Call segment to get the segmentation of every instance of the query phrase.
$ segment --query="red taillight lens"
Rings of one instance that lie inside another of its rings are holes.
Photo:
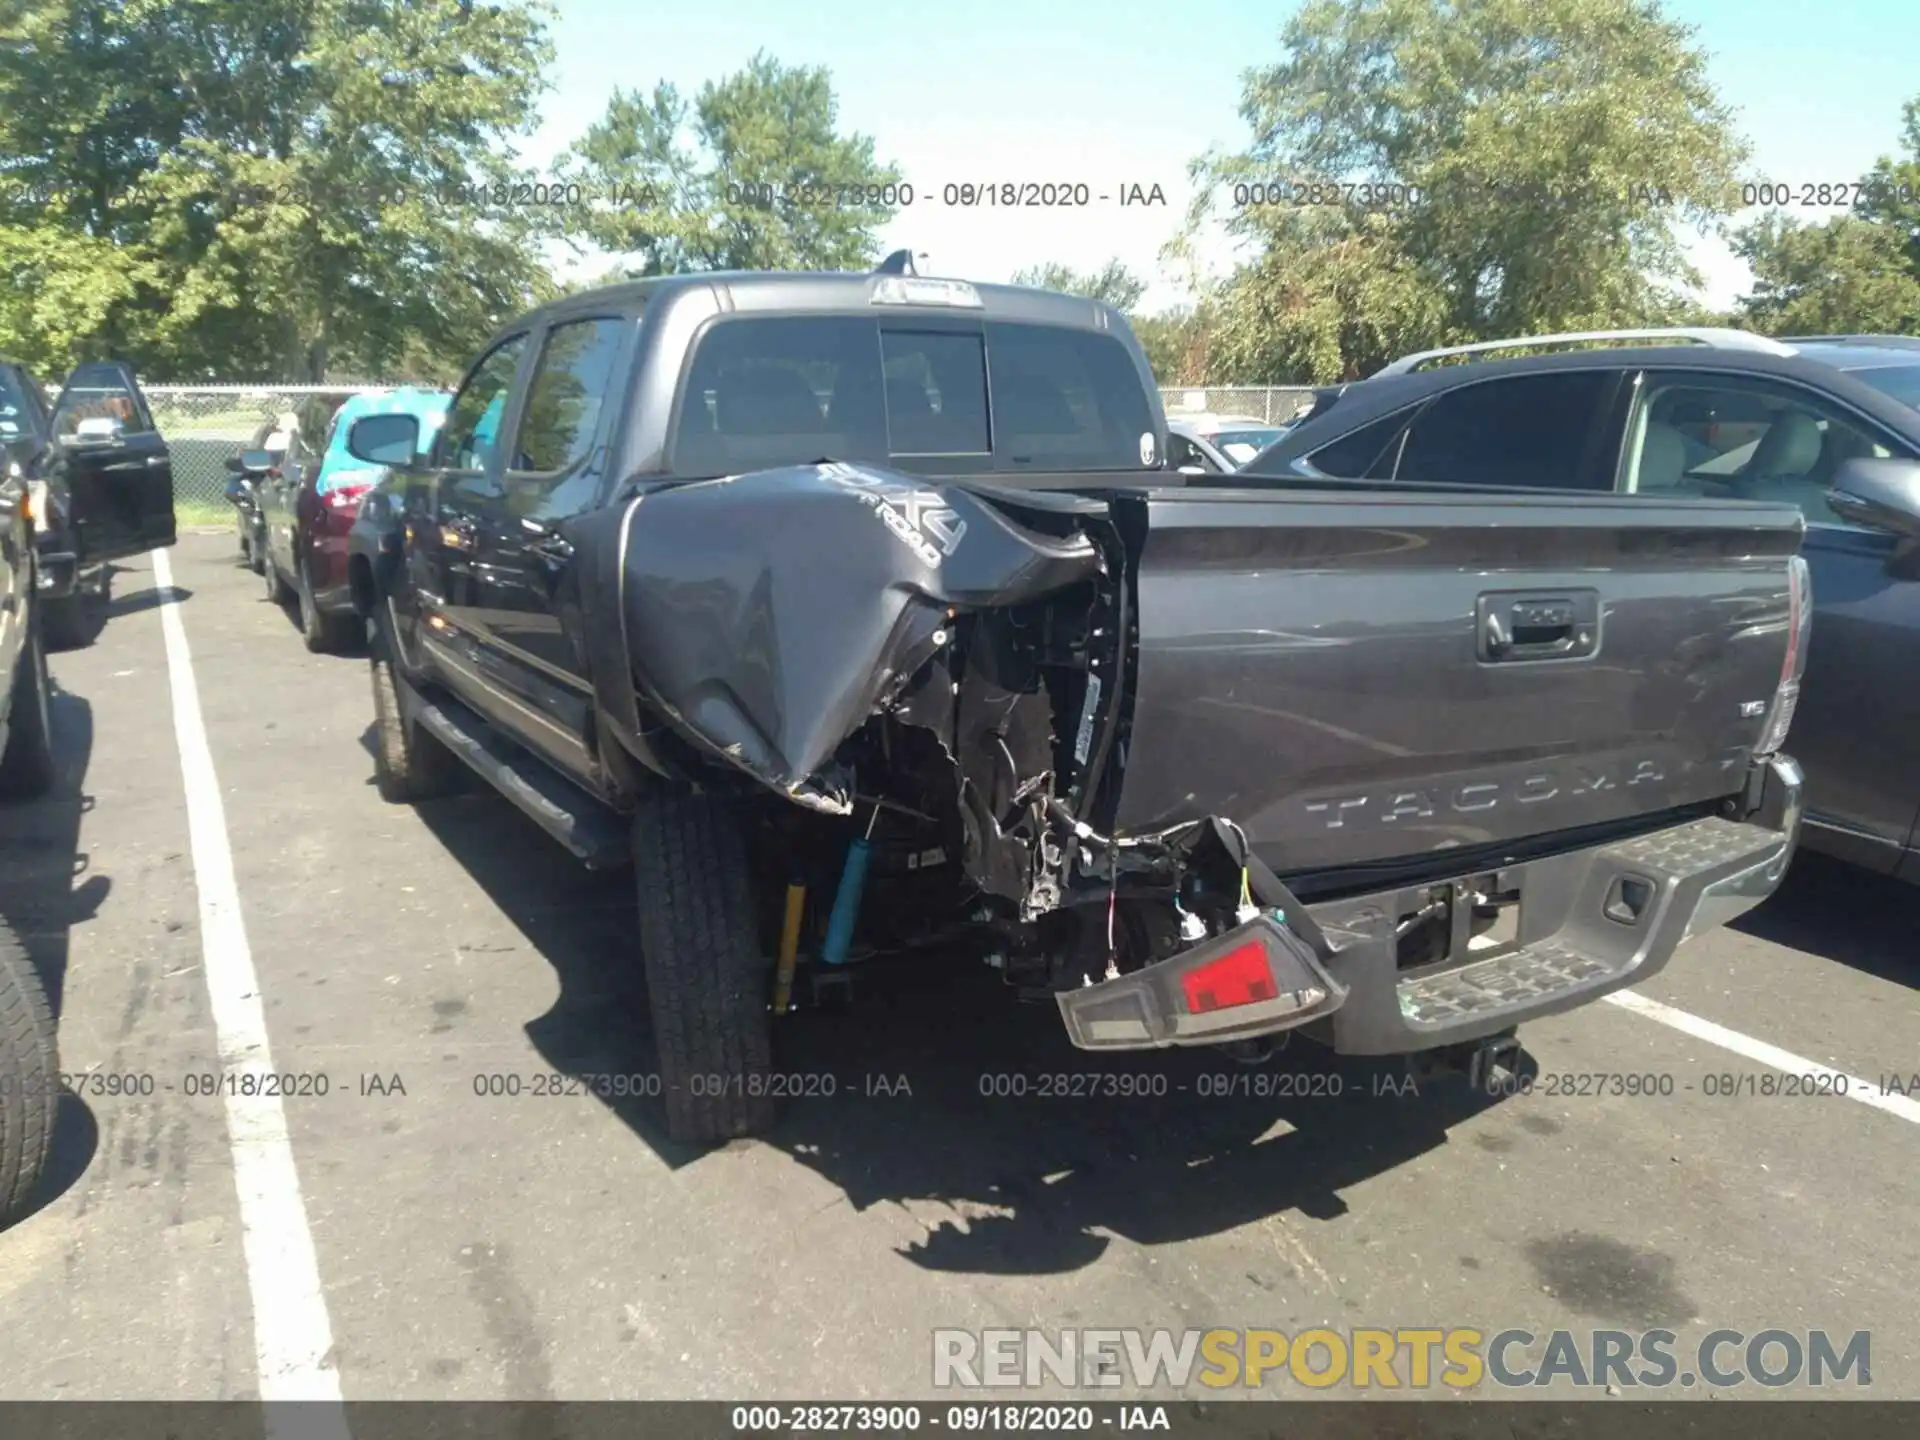
[[[1812,600],[1810,574],[1805,558],[1796,555],[1789,560],[1788,619],[1787,646],[1777,690],[1755,751],[1759,755],[1772,755],[1782,747],[1790,731],[1805,668],[1812,617]]]
[[[350,511],[355,510],[368,491],[374,487],[370,484],[336,486],[326,491],[324,496],[325,502],[332,509]]]
[[[1275,999],[1279,992],[1265,947],[1257,938],[1240,945],[1217,958],[1184,974],[1181,983],[1188,1010],[1194,1014],[1204,1014],[1223,1009]]]

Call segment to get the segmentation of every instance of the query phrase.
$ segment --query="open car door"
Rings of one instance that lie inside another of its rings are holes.
[[[54,406],[53,441],[69,492],[75,552],[81,566],[130,556],[152,548],[176,543],[171,456],[130,367],[122,362],[83,363],[70,375]]]

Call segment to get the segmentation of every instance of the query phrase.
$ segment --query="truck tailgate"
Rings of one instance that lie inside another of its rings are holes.
[[[1779,682],[1789,643],[1789,560],[1799,549],[1804,524],[1791,507],[1619,497],[1302,491],[1192,490],[1147,496],[1139,553],[1134,705],[1115,824],[1135,832],[1214,814],[1234,819],[1273,868],[1292,873],[1511,841],[1672,810],[1738,791]]]

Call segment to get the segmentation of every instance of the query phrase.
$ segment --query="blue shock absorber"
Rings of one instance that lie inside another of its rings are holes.
[[[838,966],[847,964],[871,856],[871,833],[879,812],[876,806],[866,834],[851,840],[830,915],[828,928],[821,955],[823,964]]]

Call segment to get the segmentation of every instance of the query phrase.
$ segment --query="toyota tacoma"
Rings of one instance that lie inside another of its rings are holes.
[[[1090,1050],[1226,1045],[1245,1056],[1296,1030],[1347,1054],[1421,1055],[1466,1069],[1513,1052],[1515,1026],[1648,978],[1688,939],[1771,894],[1796,845],[1801,776],[1783,749],[1810,637],[1802,518],[1789,506],[1502,487],[1465,473],[1428,484],[1185,475],[1167,465],[1168,426],[1143,352],[1118,312],[1088,298],[921,276],[903,251],[871,273],[723,273],[648,279],[569,296],[506,325],[469,369],[425,454],[413,416],[368,416],[351,427],[351,453],[394,472],[364,500],[350,538],[349,583],[369,633],[379,786],[393,801],[425,800],[474,771],[590,866],[633,866],[638,935],[670,1133],[701,1142],[757,1132],[772,1121],[773,1036],[800,967],[822,984],[881,957],[984,959],[1019,993],[1055,1003],[1071,1043]]]

